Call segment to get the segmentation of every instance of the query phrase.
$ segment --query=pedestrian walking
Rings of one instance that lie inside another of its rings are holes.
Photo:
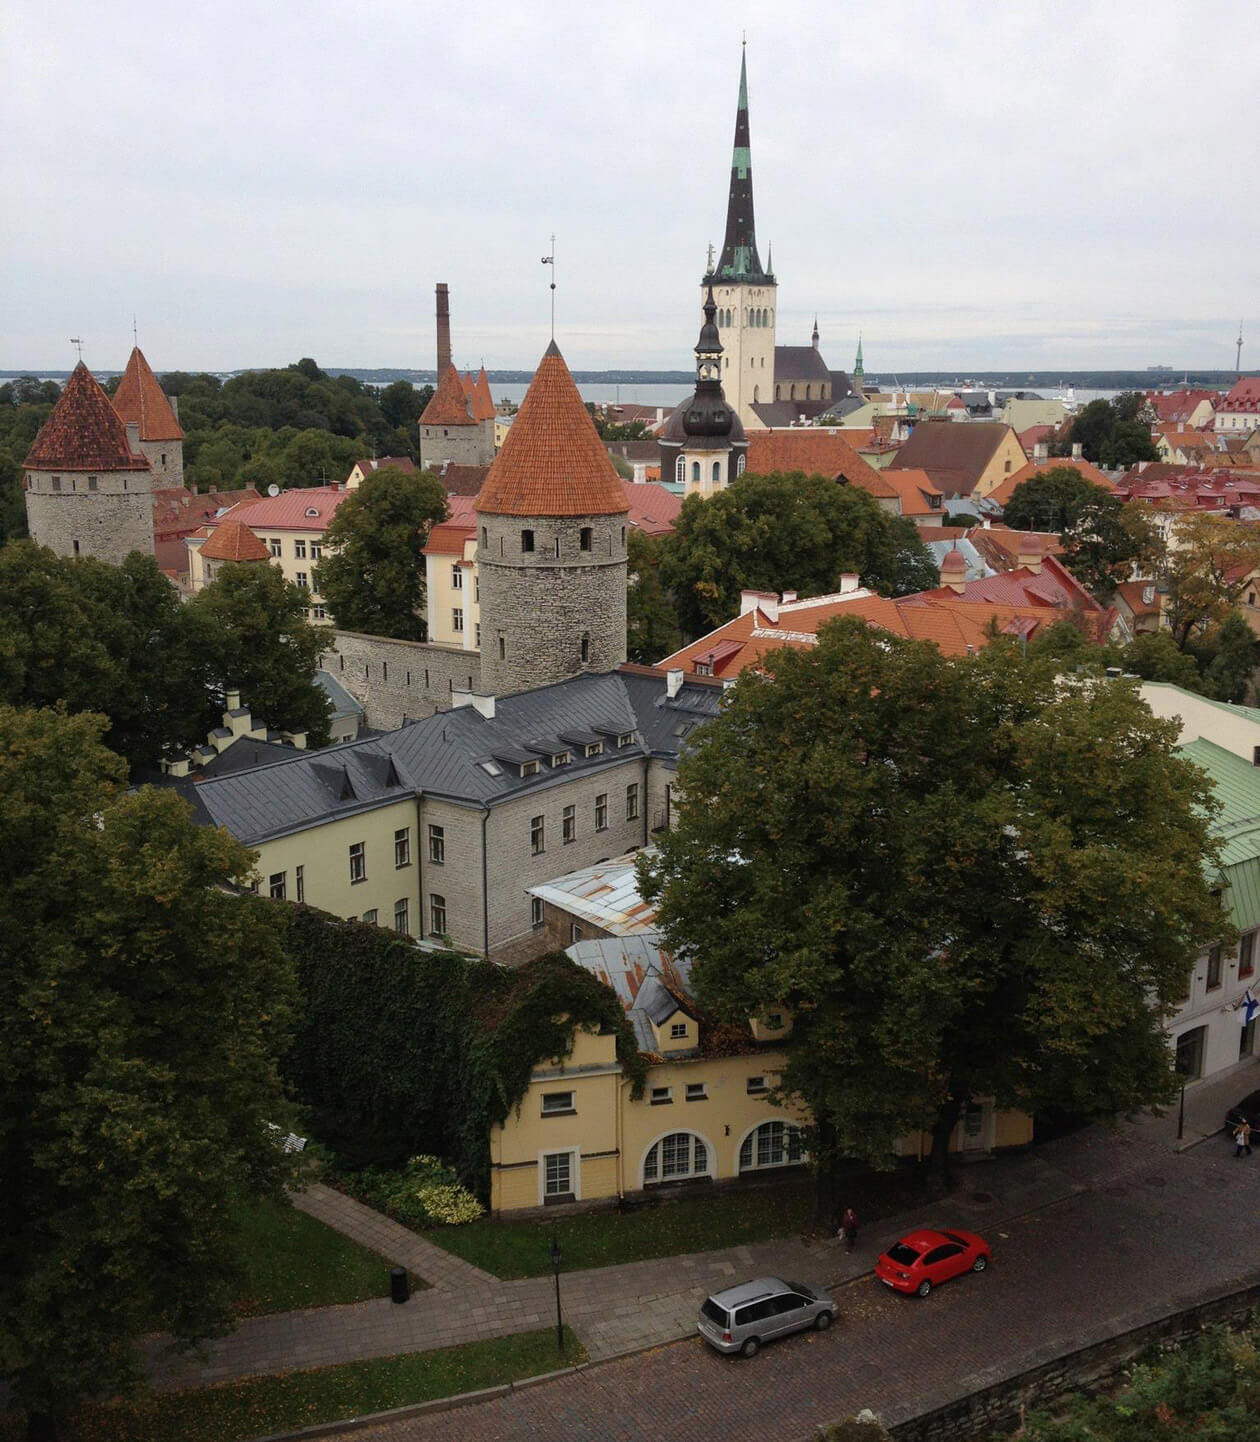
[[[858,1219],[854,1208],[848,1207],[842,1215],[838,1235],[844,1238],[848,1251],[852,1252],[855,1248],[858,1232]]]
[[[1252,1154],[1250,1139],[1252,1129],[1248,1121],[1244,1118],[1239,1124],[1234,1133],[1235,1151],[1235,1160]]]

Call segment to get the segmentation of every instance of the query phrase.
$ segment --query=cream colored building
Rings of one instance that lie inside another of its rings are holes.
[[[423,551],[425,568],[427,637],[430,642],[475,651],[480,651],[480,586],[476,562],[477,540],[475,515],[468,509],[432,527]]]

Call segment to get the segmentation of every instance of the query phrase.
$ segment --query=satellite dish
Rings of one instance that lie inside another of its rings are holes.
[[[268,496],[273,497],[277,496],[280,492],[280,488],[277,484],[273,483],[268,486],[267,491]]]

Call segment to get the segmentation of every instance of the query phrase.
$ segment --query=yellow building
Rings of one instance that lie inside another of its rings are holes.
[[[476,651],[480,650],[480,589],[476,561],[477,541],[475,516],[466,497],[451,497],[452,518],[432,527],[423,551],[425,568],[427,638],[430,642]]]
[[[721,1183],[803,1165],[802,1111],[772,1101],[791,1032],[791,1017],[780,1011],[753,1021],[745,1034],[708,1029],[688,993],[689,966],[664,954],[650,937],[630,936],[574,944],[567,954],[617,992],[649,1067],[643,1095],[637,1100],[615,1050],[616,1037],[579,1028],[569,1055],[536,1067],[520,1105],[491,1134],[491,1211],[499,1214],[569,1203],[587,1203],[689,1184]],[[950,1144],[955,1151],[983,1153],[1032,1141],[1032,1119],[1019,1112],[998,1112],[990,1102],[979,1102],[969,1109]],[[925,1155],[931,1139],[915,1134],[900,1141],[899,1156]]]

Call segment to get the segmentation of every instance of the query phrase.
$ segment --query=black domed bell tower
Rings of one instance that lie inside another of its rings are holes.
[[[747,442],[742,422],[725,397],[721,380],[723,347],[716,321],[717,304],[710,284],[704,306],[705,319],[695,348],[696,364],[696,386],[693,395],[674,411],[660,440],[662,482],[684,484],[687,494],[709,495],[724,488],[744,470]]]

